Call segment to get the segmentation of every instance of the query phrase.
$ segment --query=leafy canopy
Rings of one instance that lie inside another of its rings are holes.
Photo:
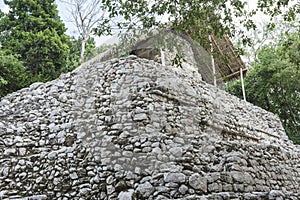
[[[58,77],[61,72],[66,71],[65,67],[68,60],[68,51],[69,51],[67,43],[68,38],[64,33],[66,30],[64,25],[59,18],[54,0],[4,0],[4,3],[8,5],[10,8],[9,12],[1,17],[0,24],[0,38],[1,48],[12,55],[19,55],[18,59],[22,62],[30,77],[28,85],[29,84],[36,81],[47,81]]]
[[[250,43],[250,39],[246,36],[245,31],[256,28],[256,25],[252,18],[258,12],[262,12],[273,18],[277,16],[281,16],[286,20],[292,21],[296,19],[296,15],[300,13],[300,4],[291,0],[259,0],[256,8],[252,10],[248,10],[247,1],[241,0],[230,0],[226,1],[220,0],[178,0],[174,1],[164,0],[138,0],[134,1],[118,0],[104,0],[102,1],[110,13],[111,18],[116,17],[123,18],[116,23],[117,27],[110,26],[111,30],[115,28],[134,30],[144,30],[149,31],[149,28],[155,28],[163,26],[170,26],[172,22],[172,28],[187,32],[194,39],[200,41],[207,40],[207,34],[213,34],[217,36],[222,36],[225,34],[231,37],[239,35],[242,39],[243,43]],[[270,24],[269,26],[274,26],[274,24]],[[103,27],[103,23],[99,28]]]
[[[5,51],[0,51],[0,97],[17,90],[20,89],[25,86],[26,82],[26,71],[22,63],[15,56],[7,54]]]
[[[258,52],[258,61],[250,69],[245,79],[245,87],[248,101],[267,110],[277,114],[281,120],[288,135],[294,142],[300,144],[300,34],[298,32],[286,35],[285,35],[278,44],[274,45],[265,46]],[[227,90],[231,93],[240,97],[243,97],[239,80],[228,85]]]

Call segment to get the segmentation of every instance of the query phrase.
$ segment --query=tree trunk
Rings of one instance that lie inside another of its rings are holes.
[[[84,62],[84,56],[86,44],[88,40],[88,38],[83,38],[83,39],[81,43],[82,48],[81,46],[80,62],[82,62],[80,63]]]
[[[82,34],[82,39],[81,46],[82,44],[81,50],[80,61],[81,63],[84,62],[84,57],[85,53],[86,45],[87,44],[90,37],[90,35],[91,29],[88,29],[84,31],[84,34]]]

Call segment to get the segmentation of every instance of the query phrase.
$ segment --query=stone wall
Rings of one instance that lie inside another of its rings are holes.
[[[101,63],[96,60],[89,62],[72,72],[62,75],[59,79],[45,83],[35,83],[29,87],[4,97],[0,102],[0,199],[183,199],[300,199],[300,148],[289,142],[277,116],[243,101],[201,81],[197,73],[191,74],[184,69],[162,66],[156,62],[132,57],[111,60]]]

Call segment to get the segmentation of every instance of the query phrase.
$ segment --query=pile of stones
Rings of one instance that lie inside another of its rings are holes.
[[[130,56],[126,58],[114,59],[104,62],[89,62],[72,72],[62,75],[56,80],[45,83],[38,83],[4,97],[0,102],[0,199],[118,199],[122,200],[139,199],[276,199],[300,199],[300,148],[289,141],[277,116],[243,101],[201,81],[200,74],[188,72],[184,69],[161,65],[153,61]]]

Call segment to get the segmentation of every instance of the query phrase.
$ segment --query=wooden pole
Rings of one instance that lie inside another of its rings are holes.
[[[160,48],[161,58],[161,63],[164,67],[165,65],[165,55],[163,50],[161,49],[163,48]]]
[[[214,59],[213,54],[213,47],[212,38],[210,34],[209,33],[209,38],[211,49],[211,60],[212,64],[213,76],[213,80],[214,86],[217,86],[216,71]]]
[[[243,70],[244,69],[240,68],[240,74],[242,87],[243,97],[244,101],[246,101],[246,96],[244,84],[243,74]]]

